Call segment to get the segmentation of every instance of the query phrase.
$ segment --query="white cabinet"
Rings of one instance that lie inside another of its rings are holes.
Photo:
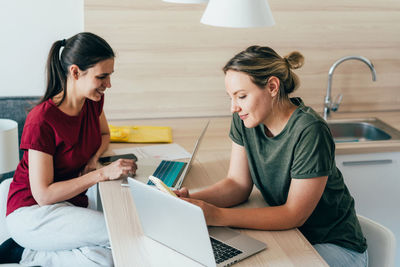
[[[385,153],[362,154],[342,155],[336,155],[336,162],[338,167],[342,173],[346,184],[355,201],[356,212],[380,223],[392,230],[396,238],[397,243],[396,260],[396,266],[400,266],[400,152],[389,152]]]

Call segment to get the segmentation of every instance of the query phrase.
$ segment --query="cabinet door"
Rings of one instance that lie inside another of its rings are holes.
[[[336,161],[337,165],[343,175],[346,184],[351,194],[355,200],[355,204],[356,212],[382,224],[392,230],[397,239],[397,248],[396,263],[400,264],[400,194],[400,152],[393,152],[389,153],[360,154],[348,155],[336,155]]]

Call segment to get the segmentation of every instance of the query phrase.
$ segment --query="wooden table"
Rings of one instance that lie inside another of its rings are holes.
[[[136,213],[135,206],[128,187],[122,187],[120,180],[100,183],[99,188],[102,204],[106,219],[115,265],[119,267],[136,266],[202,266],[173,250],[154,241],[144,236]],[[267,249],[236,264],[233,266],[328,266],[325,262],[301,233],[298,229],[279,231],[267,231],[245,230],[237,229],[246,234],[266,243]],[[225,118],[212,118],[209,128],[202,143],[194,164],[183,184],[191,190],[198,190],[225,177],[229,164],[231,142],[228,136],[230,119]],[[174,142],[181,145],[191,153],[196,139],[208,119],[191,118],[189,119],[145,120],[111,122],[115,125],[156,125],[171,126],[173,130]],[[254,188],[249,201],[241,206],[252,207],[258,207],[266,205],[259,191]],[[131,146],[142,146],[139,144],[112,144],[107,154],[112,154],[111,149]]]

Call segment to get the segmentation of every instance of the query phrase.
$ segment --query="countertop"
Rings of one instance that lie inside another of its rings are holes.
[[[336,154],[340,155],[345,154],[359,154],[372,153],[391,152],[395,152],[400,151],[400,140],[386,140],[382,141],[374,141],[358,142],[340,143],[336,143]],[[342,112],[333,113],[330,119],[348,119],[371,118],[377,118],[386,123],[395,129],[400,130],[400,110],[398,111],[393,111],[371,112],[347,113],[340,113]]]
[[[139,125],[170,126],[173,131],[173,136],[177,136],[190,138],[190,134],[185,128],[198,128],[198,134],[209,119],[211,122],[201,147],[206,150],[211,149],[230,150],[231,146],[231,141],[229,137],[229,133],[231,118],[229,115],[223,117],[202,117],[150,119],[114,120],[108,122],[113,125]],[[360,142],[336,143],[336,154],[340,155],[345,154],[361,154],[370,153],[393,152],[400,151],[400,140],[387,140],[383,141],[370,141]],[[341,113],[340,111],[332,114],[330,119],[334,120],[339,119],[350,119],[373,118],[377,118],[381,120],[396,129],[400,131],[400,110],[396,111],[369,112],[347,113]],[[215,135],[227,137],[219,140],[224,140],[216,143],[211,140],[207,141],[207,135],[215,136]],[[121,143],[115,145],[122,148],[125,144]],[[188,151],[192,151],[192,147],[185,147]]]

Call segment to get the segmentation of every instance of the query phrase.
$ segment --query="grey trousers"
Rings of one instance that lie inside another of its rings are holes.
[[[43,206],[37,205],[19,208],[7,216],[6,221],[9,232],[12,238],[20,245],[25,248],[21,259],[20,264],[26,266],[61,267],[80,266],[84,267],[113,266],[113,261],[104,216],[101,212],[85,208],[77,207],[67,202],[62,202],[51,205]]]
[[[355,251],[341,247],[337,245],[329,243],[324,243],[322,244],[317,244],[313,245],[313,246],[321,256],[328,264],[331,267],[341,267],[345,266],[360,267],[368,267],[368,252],[359,253]]]

